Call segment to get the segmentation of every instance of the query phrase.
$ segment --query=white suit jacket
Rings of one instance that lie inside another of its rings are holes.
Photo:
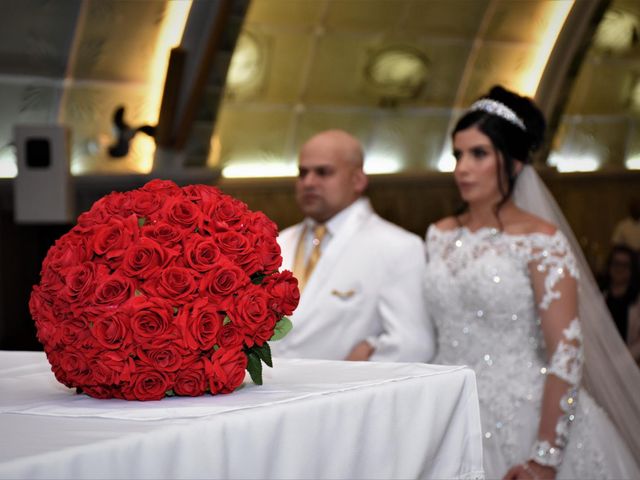
[[[367,199],[361,199],[351,206],[347,217],[324,250],[306,286],[297,309],[291,317],[293,328],[284,339],[270,343],[274,356],[344,360],[355,345],[367,339],[375,348],[371,361],[429,361],[435,350],[433,329],[427,314],[423,283],[426,262],[423,244],[420,238],[384,220],[373,211]],[[302,222],[282,231],[279,238],[283,259],[283,269],[291,270],[303,227]]]

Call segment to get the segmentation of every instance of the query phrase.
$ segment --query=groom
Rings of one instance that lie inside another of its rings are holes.
[[[305,217],[304,221],[281,232],[279,239],[284,261],[283,268],[292,270],[301,284],[301,302],[292,318],[294,329],[283,339],[272,344],[275,356],[344,360],[407,361],[428,361],[434,352],[434,340],[426,309],[422,285],[425,262],[423,245],[420,238],[384,220],[373,211],[367,198],[363,197],[368,181],[363,169],[363,151],[359,141],[344,131],[328,130],[313,137],[302,147],[299,157],[299,174],[296,184],[296,200]]]

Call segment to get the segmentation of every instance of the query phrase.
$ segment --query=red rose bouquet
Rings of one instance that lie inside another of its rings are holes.
[[[171,181],[153,180],[140,189],[123,193],[114,192],[97,201],[90,210],[79,216],[77,225],[55,243],[43,262],[40,284],[34,287],[30,301],[30,310],[36,324],[38,339],[43,345],[55,376],[61,383],[97,398],[113,397],[134,400],[154,400],[173,395],[192,396],[231,392],[243,383],[246,368],[256,384],[262,383],[262,361],[271,367],[269,340],[278,340],[290,330],[291,324],[287,318],[297,306],[299,295],[296,280],[289,271],[277,272],[282,260],[276,239],[278,227],[262,213],[250,211],[245,204],[209,186],[195,185],[180,188]]]

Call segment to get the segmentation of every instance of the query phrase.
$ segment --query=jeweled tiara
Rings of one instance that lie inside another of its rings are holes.
[[[483,111],[500,117],[517,126],[523,130],[526,131],[525,125],[521,118],[511,109],[499,101],[487,98],[483,98],[473,103],[469,109],[469,111]]]

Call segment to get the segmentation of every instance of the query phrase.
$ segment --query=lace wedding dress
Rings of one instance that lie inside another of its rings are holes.
[[[552,235],[542,233],[514,235],[487,228],[472,232],[464,227],[443,231],[432,225],[427,232],[427,257],[426,291],[430,313],[438,331],[438,352],[433,364],[466,364],[475,370],[480,400],[484,448],[484,465],[487,478],[500,478],[513,466],[533,456],[543,464],[560,464],[557,478],[585,479],[600,478],[622,479],[640,478],[638,467],[607,415],[580,385],[583,356],[581,329],[575,304],[575,287],[578,275],[575,259],[563,234],[559,231]]]

